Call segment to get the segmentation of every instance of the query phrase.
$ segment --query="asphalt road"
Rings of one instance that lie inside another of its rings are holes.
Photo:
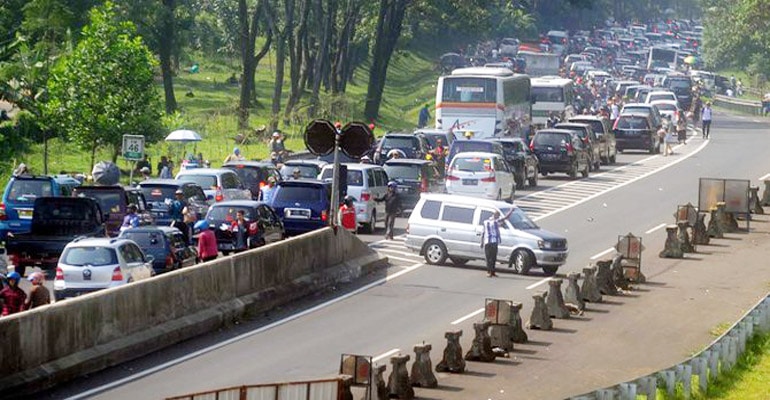
[[[460,328],[464,331],[463,346],[470,346],[473,322],[481,319],[480,312],[485,298],[500,298],[523,302],[525,320],[531,310],[532,295],[546,289],[542,275],[520,276],[503,272],[498,279],[487,278],[479,261],[463,267],[425,265],[423,259],[405,249],[400,241],[382,241],[380,234],[361,237],[390,257],[392,266],[381,275],[277,311],[257,321],[249,321],[230,331],[215,333],[59,387],[41,395],[45,398],[56,398],[151,399],[235,385],[316,378],[336,373],[341,353],[368,354],[387,364],[388,355],[400,352],[411,354],[413,343],[432,342],[434,364],[438,361],[444,343],[443,332]],[[710,141],[705,142],[696,136],[669,157],[640,154],[619,154],[617,166],[608,167],[586,179],[572,182],[559,176],[542,179],[537,190],[519,190],[517,203],[531,208],[540,226],[567,236],[571,255],[559,275],[580,270],[594,259],[601,258],[622,234],[631,232],[642,237],[648,248],[644,256],[652,266],[647,274],[655,284],[666,285],[661,281],[672,268],[655,260],[664,238],[664,225],[671,222],[677,205],[698,200],[698,177],[750,179],[755,186],[770,170],[767,154],[770,142],[765,121],[716,113]],[[552,398],[571,394],[604,382],[613,373],[634,373],[616,368],[608,372],[585,367],[583,375],[566,353],[549,353],[558,347],[559,334],[574,337],[588,329],[598,341],[609,327],[600,325],[602,318],[619,314],[618,307],[653,290],[643,289],[621,301],[611,301],[594,306],[595,317],[573,319],[573,327],[556,329],[556,333],[528,331],[533,346],[511,359],[504,359],[494,364],[516,364],[514,371],[532,371],[525,380],[505,381],[502,373],[477,370],[475,376],[481,383],[457,383],[471,378],[438,376],[447,391],[428,393],[429,398],[494,398]],[[625,328],[630,338],[647,335],[645,320],[636,320],[634,326]],[[679,339],[708,341],[708,329],[699,329],[692,335],[681,334]],[[598,353],[580,360],[578,365],[589,366],[608,355]],[[687,352],[661,355],[666,361],[686,358]],[[707,272],[691,278],[709,280]],[[213,344],[220,347],[210,351],[204,350]],[[404,218],[396,224],[403,230]],[[283,318],[297,317],[280,324]]]

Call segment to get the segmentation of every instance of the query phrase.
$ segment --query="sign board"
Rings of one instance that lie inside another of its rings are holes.
[[[486,299],[485,306],[485,320],[495,325],[507,325],[511,323],[511,311],[513,302],[508,300]]]
[[[143,159],[144,155],[144,149],[145,137],[142,135],[123,135],[122,154],[125,159],[130,160],[138,161]]]
[[[371,356],[347,354],[342,354],[341,359],[339,372],[344,375],[353,376],[353,386],[366,386],[370,385],[372,360]]]
[[[749,214],[749,196],[750,180],[728,179],[700,178],[699,183],[699,197],[698,206],[699,212],[707,212],[716,207],[718,202],[724,202],[726,206],[724,211],[737,214]]]
[[[622,236],[618,236],[618,241],[615,247],[616,251],[623,257],[622,264],[625,276],[632,281],[640,282],[642,277],[641,272],[641,261],[642,253],[645,249],[642,243],[642,238],[636,236],[629,232],[627,235]]]

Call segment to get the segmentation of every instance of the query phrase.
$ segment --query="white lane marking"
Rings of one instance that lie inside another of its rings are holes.
[[[85,399],[106,391],[145,377],[187,361],[266,331],[289,322],[359,294],[400,276],[413,271],[425,265],[422,263],[417,263],[405,269],[371,283],[360,288],[303,311],[254,330],[175,359],[121,379],[76,395],[68,398],[68,400]]]
[[[681,157],[672,162],[653,169],[647,172],[622,183],[616,186],[598,192],[579,201],[551,211],[533,218],[532,221],[537,221],[582,204],[611,191],[619,189],[625,186],[645,178],[653,174],[668,168],[681,162],[698,153],[704,149],[709,141],[704,141],[701,145],[692,152]],[[602,176],[611,172],[637,166],[636,163],[642,163],[662,156],[654,155],[635,162],[635,163],[613,169],[596,175],[592,175],[592,177]],[[543,194],[551,191],[562,190],[564,186],[570,185],[572,183],[565,183],[536,193]],[[527,198],[534,195],[534,193],[523,197],[519,200]]]
[[[389,255],[387,255],[388,259],[392,259],[413,263],[417,260],[405,258]]]
[[[416,253],[409,251],[401,251],[395,248],[391,249],[392,248],[375,248],[375,250],[379,252],[387,253],[389,253],[385,255],[390,255],[390,253],[397,254],[403,256],[414,256],[417,254]],[[401,250],[405,249],[402,245]]]
[[[380,360],[390,356],[401,351],[399,350],[401,349],[395,348],[391,350],[373,358],[372,357],[372,362],[376,362]]]
[[[663,223],[661,224],[656,226],[652,228],[645,232],[645,234],[650,234],[655,231],[660,229],[668,225],[667,223]]]
[[[530,285],[525,288],[526,290],[530,290],[547,282],[552,278],[545,278],[535,283]]]
[[[763,181],[767,179],[768,178],[770,178],[770,173],[767,174],[763,176],[758,179],[759,181]]]
[[[451,321],[451,325],[456,325],[461,323],[466,320],[471,318],[483,312],[484,312],[484,308],[480,308],[480,309],[474,311],[469,314],[462,317],[452,322]]]
[[[616,250],[614,247],[611,247],[591,257],[590,256],[590,260],[595,260],[607,254]]]

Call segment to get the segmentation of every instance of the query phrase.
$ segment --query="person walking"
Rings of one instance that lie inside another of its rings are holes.
[[[385,239],[393,240],[394,236],[394,225],[396,216],[400,213],[402,207],[401,204],[401,199],[397,192],[398,184],[394,181],[389,181],[387,192],[381,199],[375,199],[376,202],[385,202],[386,214],[385,224],[386,230],[385,235]]]
[[[710,134],[710,129],[712,121],[712,114],[711,103],[709,100],[705,105],[701,111],[702,131],[702,136],[704,139],[708,139]]]
[[[209,228],[209,224],[207,220],[200,220],[195,223],[194,229],[199,232],[198,241],[198,259],[203,262],[210,261],[217,258],[218,254],[218,245],[215,233]]]
[[[26,293],[19,287],[19,282],[21,279],[21,275],[17,272],[14,271],[7,275],[7,286],[0,291],[0,302],[2,302],[2,311],[0,312],[0,316],[8,316],[23,311],[25,302],[27,297]]]
[[[346,230],[354,234],[356,233],[357,229],[356,213],[353,198],[353,197],[349,195],[345,197],[345,198],[339,210],[339,219],[338,223]]]
[[[428,123],[428,121],[431,117],[428,104],[426,104],[420,109],[418,117],[418,128],[421,129],[426,127]]]
[[[687,118],[686,114],[682,113],[677,121],[677,126],[676,124],[678,143],[686,145],[687,131]]]
[[[495,268],[497,261],[498,246],[501,241],[500,234],[500,223],[510,217],[514,209],[512,206],[511,209],[501,218],[500,213],[497,209],[488,219],[483,222],[483,227],[482,238],[480,246],[484,250],[488,276],[491,277],[497,277]]]
[[[45,278],[42,272],[33,272],[28,278],[32,285],[32,289],[24,304],[24,309],[32,309],[52,303],[49,289],[45,287],[44,282],[45,282]]]

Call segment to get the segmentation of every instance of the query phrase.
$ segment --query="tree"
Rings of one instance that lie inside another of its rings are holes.
[[[95,150],[100,146],[107,146],[112,154],[112,161],[116,162],[120,151],[123,134],[143,134],[148,142],[160,140],[162,132],[162,107],[154,85],[153,69],[157,65],[153,55],[137,34],[134,25],[117,17],[112,3],[108,2],[103,6],[94,8],[89,12],[90,22],[83,30],[81,39],[74,51],[62,57],[52,70],[49,82],[49,100],[44,106],[44,114],[50,127],[63,133],[85,150],[91,150],[93,166]]]
[[[238,0],[238,6],[239,46],[240,46],[242,70],[242,78],[238,112],[239,112],[238,127],[242,130],[248,128],[249,110],[254,97],[255,85],[255,76],[256,68],[260,60],[266,55],[270,48],[272,41],[273,34],[268,28],[266,31],[266,40],[259,52],[255,54],[256,44],[260,26],[260,16],[267,1],[265,0],[258,1],[251,13],[246,0]]]

